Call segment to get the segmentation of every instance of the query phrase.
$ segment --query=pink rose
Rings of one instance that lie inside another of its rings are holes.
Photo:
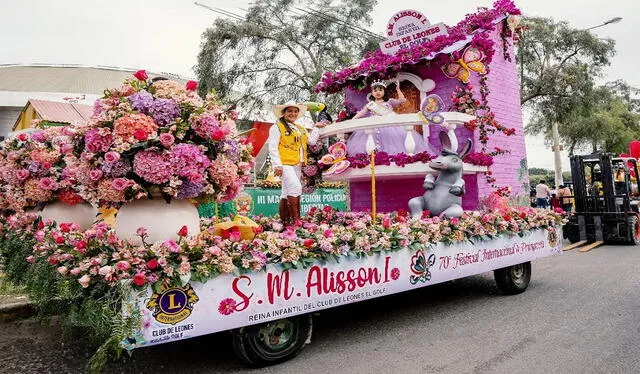
[[[104,277],[106,278],[108,276],[113,272],[113,268],[110,266],[107,265],[102,267],[99,270],[99,274]]]
[[[200,183],[203,181],[203,177],[201,174],[197,173],[193,173],[188,176],[188,178],[189,182],[194,183]]]
[[[91,280],[90,276],[86,274],[85,275],[81,277],[78,281],[83,288],[87,288],[88,287]]]
[[[142,227],[139,227],[136,232],[138,236],[147,236],[148,234],[148,230]]]
[[[162,145],[166,147],[170,147],[174,142],[175,140],[173,135],[168,133],[162,133],[161,135],[160,133],[159,139]]]
[[[69,143],[65,143],[60,146],[60,152],[64,154],[67,154],[72,152],[74,148],[73,144]]]
[[[89,176],[92,181],[96,181],[102,178],[103,174],[104,173],[100,170],[98,169],[94,169],[90,171]]]
[[[84,152],[81,154],[81,158],[86,161],[91,161],[93,159],[94,155],[93,153],[88,152]]]
[[[114,189],[118,191],[122,191],[131,185],[131,183],[128,179],[124,178],[117,178],[112,181],[112,185]]]
[[[57,270],[61,275],[66,275],[68,272],[68,268],[65,266],[60,266],[62,267],[58,267]]]
[[[67,126],[66,126],[62,128],[62,131],[63,135],[70,136],[72,136],[76,134],[76,130],[71,127]]]
[[[118,261],[115,266],[117,270],[122,271],[126,271],[131,267],[129,263],[130,262],[124,261]]]
[[[81,268],[77,267],[71,270],[70,271],[71,274],[75,276],[79,275],[82,271]]]
[[[58,185],[53,179],[49,178],[41,178],[38,183],[38,187],[44,190],[56,190],[58,187]]]
[[[116,152],[112,151],[110,151],[106,153],[104,157],[106,162],[111,163],[113,163],[119,160],[120,160],[120,154]]]
[[[26,259],[27,262],[31,264],[35,263],[35,257],[31,255],[30,257],[29,255]]]
[[[30,175],[29,171],[25,169],[21,169],[17,171],[16,175],[18,179],[18,180],[23,181],[27,179]]]
[[[180,252],[180,248],[177,243],[173,240],[169,239],[170,240],[167,240],[163,243],[165,247],[170,251],[168,252],[176,253]]]

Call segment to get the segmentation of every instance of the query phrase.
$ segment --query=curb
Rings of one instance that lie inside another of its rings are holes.
[[[4,323],[14,321],[19,319],[23,319],[31,317],[35,314],[35,307],[32,303],[24,301],[26,302],[17,302],[1,305],[0,306],[0,323]]]

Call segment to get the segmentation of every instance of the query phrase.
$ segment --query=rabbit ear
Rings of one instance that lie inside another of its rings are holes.
[[[451,148],[451,141],[447,133],[448,132],[442,131],[439,133],[439,137],[442,147],[442,149],[446,149],[450,150]]]
[[[463,159],[471,150],[473,142],[469,139],[467,139],[467,141],[463,147],[462,148],[460,152],[458,152],[460,158]]]

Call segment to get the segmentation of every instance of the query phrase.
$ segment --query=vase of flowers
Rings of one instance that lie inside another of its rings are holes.
[[[190,80],[185,87],[177,82],[169,80],[148,81],[145,71],[138,71],[120,87],[105,91],[105,96],[95,102],[93,115],[84,133],[79,163],[76,169],[83,197],[97,205],[121,206],[116,219],[116,232],[121,239],[138,240],[137,228],[145,226],[150,239],[162,240],[176,236],[179,228],[186,225],[191,233],[197,233],[199,229],[198,211],[188,200],[205,196],[220,202],[233,199],[248,180],[253,164],[250,145],[246,139],[238,137],[235,124],[238,114],[223,107],[211,93],[203,100],[196,93],[197,83]]]
[[[74,128],[66,126],[53,126],[39,129],[30,133],[22,133],[13,138],[4,141],[0,149],[0,170],[3,180],[4,197],[3,208],[15,211],[33,211],[42,217],[59,223],[74,222],[83,228],[88,228],[95,220],[97,210],[83,199],[77,192],[76,179],[72,168],[78,161],[74,145],[80,136]]]

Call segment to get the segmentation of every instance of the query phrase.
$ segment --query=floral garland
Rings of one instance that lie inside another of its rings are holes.
[[[338,72],[325,72],[316,87],[316,92],[336,93],[346,86],[358,89],[363,87],[365,78],[374,79],[387,79],[393,77],[406,66],[419,63],[432,64],[430,60],[444,48],[457,42],[466,39],[468,35],[474,35],[470,44],[482,50],[485,54],[485,62],[490,64],[493,54],[493,43],[487,32],[495,29],[495,21],[506,14],[519,15],[520,11],[511,0],[498,0],[494,4],[492,9],[485,9],[473,14],[468,14],[465,19],[455,26],[448,29],[448,35],[441,35],[427,42],[400,51],[394,55],[386,55],[379,49],[366,55],[364,59],[357,64]],[[450,56],[440,56],[441,61],[450,60]],[[460,52],[456,52],[452,58],[458,59]],[[484,30],[484,32],[477,32],[477,30]]]
[[[485,212],[465,212],[461,218],[445,219],[424,215],[422,219],[412,220],[405,211],[378,215],[375,226],[368,212],[339,212],[327,206],[322,209],[312,208],[309,215],[303,218],[299,226],[283,228],[279,221],[268,217],[255,218],[260,226],[254,229],[255,238],[242,241],[238,228],[225,230],[218,236],[211,220],[203,220],[201,235],[189,236],[185,226],[178,233],[181,239],[150,243],[144,240],[147,234],[144,228],[137,229],[144,245],[136,246],[119,239],[107,225],[101,222],[82,232],[76,224],[43,222],[33,214],[18,214],[0,220],[0,232],[2,236],[17,233],[32,237],[36,243],[26,261],[30,263],[46,263],[61,276],[74,278],[83,288],[114,287],[124,281],[139,289],[144,289],[148,284],[157,287],[168,284],[181,285],[191,280],[204,282],[221,274],[261,271],[268,264],[280,264],[284,269],[306,267],[316,262],[347,256],[367,255],[378,252],[396,251],[406,247],[426,249],[437,242],[450,244],[523,234],[531,230],[548,228],[563,222],[563,214],[549,210],[524,207],[511,207]]]

